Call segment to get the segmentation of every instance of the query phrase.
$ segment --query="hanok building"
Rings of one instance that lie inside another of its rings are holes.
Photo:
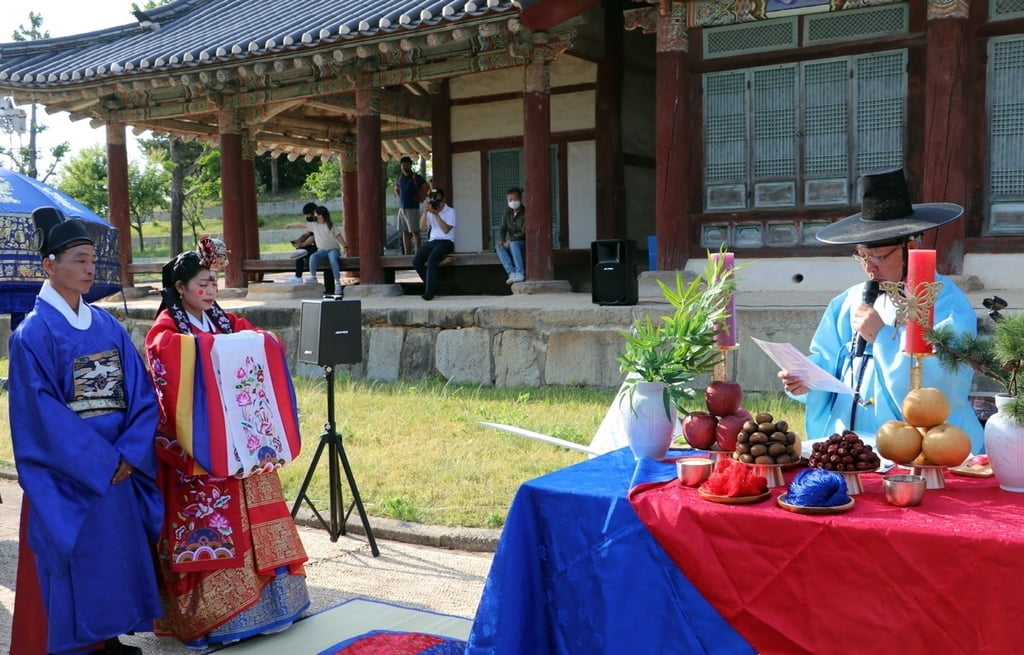
[[[846,255],[813,239],[821,226],[857,210],[859,173],[882,167],[905,166],[916,201],[949,201],[965,205],[968,217],[928,237],[942,252],[941,269],[961,273],[975,255],[1020,252],[1024,239],[1024,0],[752,0],[741,2],[721,0],[453,0],[383,3],[370,0],[181,0],[136,15],[136,23],[83,35],[0,46],[0,91],[108,128],[110,221],[128,231],[126,126],[220,143],[225,239],[245,259],[234,258],[226,276],[229,286],[245,285],[244,260],[258,258],[253,157],[265,151],[308,157],[338,155],[342,161],[345,227],[364,285],[382,282],[382,159],[415,153],[431,158],[435,185],[445,188],[459,215],[456,251],[473,252],[492,249],[508,186],[525,186],[528,211],[527,278],[579,277],[593,239],[656,236],[658,268],[675,269],[721,245],[758,259]],[[131,259],[125,242],[121,263]]]

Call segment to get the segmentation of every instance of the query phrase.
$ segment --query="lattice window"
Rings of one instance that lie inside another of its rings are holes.
[[[854,40],[861,40],[873,37],[907,32],[909,27],[908,18],[908,5],[900,4],[854,11],[844,11],[806,16],[804,45]]]
[[[522,188],[524,179],[523,170],[523,148],[493,150],[488,152],[489,191],[488,195],[490,202],[490,247],[497,243],[501,222],[507,207],[507,189],[514,187]]]
[[[705,208],[708,212],[757,208],[850,205],[858,202],[854,192],[858,175],[865,170],[902,165],[905,133],[906,54],[904,50],[708,74],[704,75],[705,165]],[[798,240],[788,234],[777,242]]]
[[[1001,19],[1014,18],[1024,16],[1024,0],[990,0],[990,16],[994,19]]]
[[[856,99],[857,171],[861,172],[882,168],[902,166],[905,123],[906,70],[906,53],[901,52],[862,56],[855,59]]]
[[[522,147],[512,149],[492,150],[487,153],[488,159],[489,184],[488,195],[490,203],[490,241],[488,245],[493,248],[498,239],[502,219],[507,208],[507,190],[513,187],[524,188],[525,173]],[[560,241],[560,198],[561,190],[559,184],[560,176],[559,147],[554,143],[551,147],[551,187],[552,243],[554,248],[558,248]]]
[[[730,25],[704,30],[704,58],[713,58],[753,52],[761,52],[796,47],[798,43],[797,18],[792,18]]]
[[[988,176],[989,228],[992,233],[1024,233],[1024,38],[1015,36],[992,39],[989,44],[988,75],[988,139],[989,167]]]

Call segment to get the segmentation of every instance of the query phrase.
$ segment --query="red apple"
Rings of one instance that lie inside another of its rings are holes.
[[[685,441],[694,448],[705,450],[715,444],[717,421],[710,413],[697,411],[689,413],[682,422],[682,430]]]
[[[717,418],[734,414],[740,410],[743,395],[741,385],[737,382],[721,380],[712,381],[706,389],[705,400],[708,411]]]
[[[736,446],[738,434],[742,431],[742,427],[746,421],[752,420],[751,414],[744,409],[740,408],[737,412],[719,418],[716,431],[716,442],[721,449],[727,451],[733,451]]]

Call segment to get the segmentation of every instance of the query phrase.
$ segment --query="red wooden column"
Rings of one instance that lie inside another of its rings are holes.
[[[107,123],[106,128],[108,171],[108,217],[111,223],[119,232],[118,242],[120,273],[120,281],[123,288],[133,287],[134,283],[133,276],[128,267],[132,260],[132,235],[129,198],[128,163],[126,148],[125,126],[120,123]]]
[[[451,126],[451,109],[448,79],[440,80],[429,85],[431,104],[431,157],[433,185],[444,189],[446,196],[446,201],[454,206],[455,191],[453,188],[452,171]]]
[[[972,177],[968,170],[969,158],[965,155],[969,122],[967,118],[969,75],[967,24],[968,10],[966,2],[942,3],[929,2],[926,36],[927,40],[927,58],[924,95],[925,101],[924,150],[921,195],[915,202],[953,202],[965,207],[965,211],[971,212],[969,182]],[[934,231],[934,243],[926,244],[938,251],[937,269],[944,274],[957,274],[962,272],[967,219],[963,218]]]
[[[552,246],[551,167],[550,90],[549,65],[546,57],[540,56],[538,61],[531,57],[525,67],[524,94],[524,153],[526,221],[526,278],[531,281],[553,280]]]
[[[356,144],[358,165],[357,177],[358,193],[358,236],[360,264],[360,284],[382,284],[384,280],[379,258],[383,251],[382,177],[380,97],[375,88],[357,87],[356,94],[357,116],[356,120],[357,130]]]
[[[224,241],[229,249],[236,253],[245,253],[244,214],[243,197],[244,193],[242,157],[242,141],[238,113],[233,110],[220,110],[218,117],[220,148],[221,186]],[[228,258],[228,264],[225,273],[225,286],[231,288],[245,288],[246,281],[242,268],[242,257],[236,255]]]
[[[655,212],[655,231],[658,242],[658,270],[672,270],[684,268],[688,258],[690,243],[690,225],[689,210],[691,199],[692,179],[690,168],[689,75],[687,68],[688,50],[685,2],[662,2],[657,20],[655,129],[656,135],[655,166],[656,183]]]
[[[624,170],[622,159],[622,140],[621,136],[624,47],[623,39],[624,27],[623,14],[617,3],[604,3],[604,31],[605,57],[597,63],[596,120],[595,152],[596,158],[596,238],[601,239],[620,237],[626,235],[626,216]]]
[[[341,161],[341,173],[343,232],[348,248],[348,256],[358,256],[360,246],[359,229],[359,219],[357,163],[357,153],[355,140],[354,136],[347,136],[343,141],[340,155]],[[354,277],[353,272],[345,272],[345,277]]]
[[[242,188],[244,251],[244,259],[258,259],[260,255],[259,233],[255,162],[255,144],[248,129],[244,129],[242,133],[241,158]],[[259,273],[250,273],[247,280],[252,282],[257,280]]]

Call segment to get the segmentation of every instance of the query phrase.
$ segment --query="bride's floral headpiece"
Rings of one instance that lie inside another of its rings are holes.
[[[225,270],[230,252],[223,241],[204,235],[199,241],[196,250],[204,267],[213,272]]]

